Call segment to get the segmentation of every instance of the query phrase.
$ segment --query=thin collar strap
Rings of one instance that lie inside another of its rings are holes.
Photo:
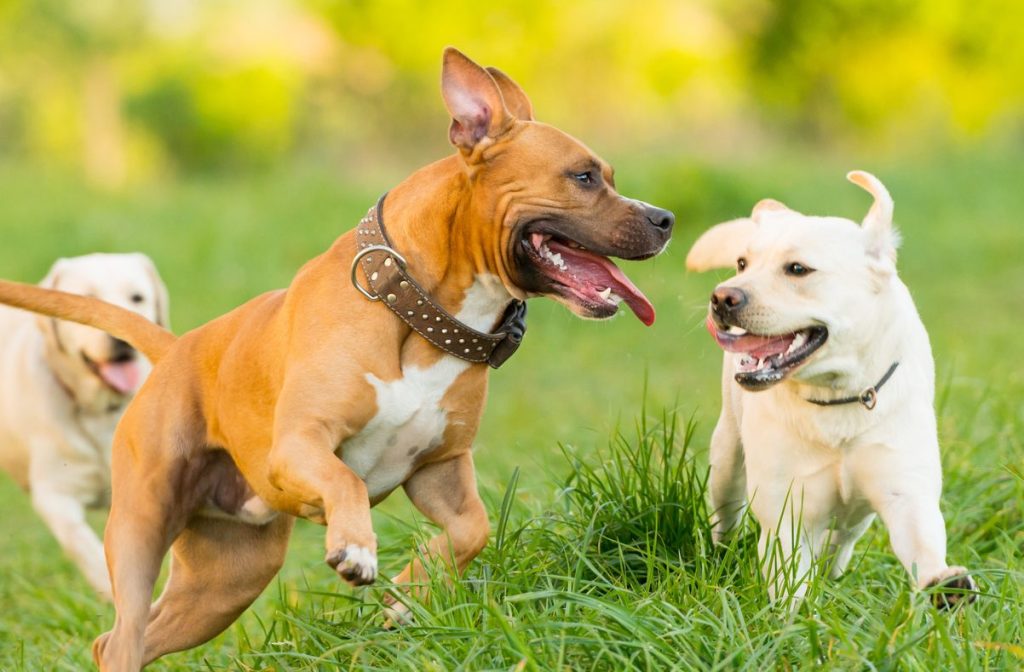
[[[358,224],[356,231],[357,251],[351,266],[351,280],[356,289],[371,301],[380,301],[421,336],[436,347],[449,354],[472,363],[486,363],[497,369],[517,350],[525,333],[526,304],[522,301],[511,301],[497,329],[491,333],[480,332],[458,320],[434,301],[420,284],[408,274],[406,261],[395,249],[384,227],[383,208],[385,193]],[[361,265],[368,287],[360,286],[356,271]]]
[[[853,403],[860,403],[868,410],[872,410],[875,406],[877,402],[877,393],[891,377],[898,367],[899,362],[894,362],[880,380],[873,386],[865,388],[861,393],[856,396],[827,400],[806,399],[811,403],[822,406],[828,406],[841,405]]]

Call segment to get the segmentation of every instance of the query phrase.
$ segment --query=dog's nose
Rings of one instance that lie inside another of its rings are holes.
[[[134,348],[127,342],[111,336],[110,356],[110,360],[116,362],[129,361],[135,358],[136,352]]]
[[[647,205],[645,209],[645,214],[649,222],[658,230],[666,234],[670,233],[674,225],[675,219],[674,214],[668,210]]]
[[[747,295],[740,289],[733,287],[718,287],[713,292],[711,296],[711,304],[714,311],[720,314],[733,312],[747,304]]]

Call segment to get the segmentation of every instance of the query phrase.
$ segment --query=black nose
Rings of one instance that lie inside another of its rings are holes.
[[[660,231],[669,234],[674,226],[675,219],[674,215],[671,211],[647,205],[645,210],[645,214],[649,222]]]
[[[711,304],[714,311],[721,315],[727,314],[733,312],[746,305],[748,298],[746,294],[740,289],[733,287],[718,287],[713,292],[711,296]]]
[[[111,337],[110,361],[117,362],[121,362],[130,361],[135,358],[136,352],[134,348],[128,343],[120,339]]]

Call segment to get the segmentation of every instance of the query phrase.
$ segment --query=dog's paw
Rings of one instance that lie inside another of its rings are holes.
[[[927,582],[925,587],[933,590],[931,597],[934,605],[939,609],[950,609],[962,603],[969,604],[975,600],[977,587],[973,580],[967,573],[967,568],[957,566],[947,568]]]
[[[388,594],[385,598],[384,603],[386,607],[383,612],[384,620],[383,628],[388,630],[411,624],[414,619],[413,615],[409,607]]]
[[[375,581],[378,571],[378,565],[375,551],[365,547],[354,544],[350,544],[327,552],[325,560],[342,578],[354,586],[368,585]]]

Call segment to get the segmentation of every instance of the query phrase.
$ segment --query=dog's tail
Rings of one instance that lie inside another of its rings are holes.
[[[0,303],[38,313],[59,319],[71,321],[98,328],[132,345],[155,364],[168,350],[177,339],[173,333],[138,314],[98,299],[11,281],[0,280]]]

